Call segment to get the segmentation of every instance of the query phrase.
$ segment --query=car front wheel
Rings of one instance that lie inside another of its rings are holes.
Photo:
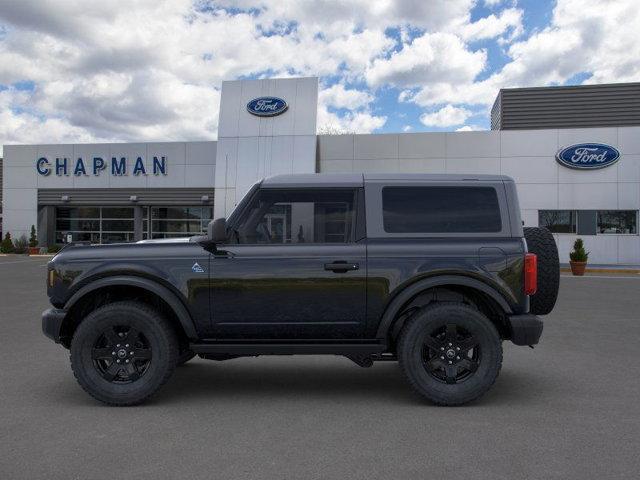
[[[156,392],[169,378],[175,369],[178,351],[176,335],[167,320],[156,311],[147,305],[137,302],[124,301],[105,305],[90,313],[79,325],[73,337],[71,345],[71,366],[77,380],[83,389],[95,398],[109,405],[123,406],[139,404]]]

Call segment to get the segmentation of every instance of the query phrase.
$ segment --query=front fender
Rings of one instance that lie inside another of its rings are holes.
[[[159,296],[162,300],[166,302],[176,315],[186,334],[189,339],[197,339],[198,337],[193,320],[184,304],[177,295],[166,287],[153,280],[147,278],[128,275],[115,275],[98,279],[87,284],[80,288],[69,298],[64,307],[67,312],[82,298],[91,292],[105,287],[116,286],[128,286],[141,288]]]

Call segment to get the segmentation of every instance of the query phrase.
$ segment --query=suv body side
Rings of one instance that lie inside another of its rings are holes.
[[[302,187],[264,183],[253,189],[248,196],[254,198],[266,189],[275,191],[299,188],[322,192],[343,188],[354,191],[354,227],[347,243],[243,245],[231,243],[219,246],[211,261],[211,333],[215,338],[374,339],[379,333],[381,320],[395,297],[417,282],[431,280],[432,285],[455,283],[485,286],[499,296],[505,314],[519,314],[528,312],[528,298],[523,292],[523,257],[525,249],[514,183],[504,177],[463,179],[459,178],[424,180],[401,176],[397,177],[366,175],[330,186],[313,184]],[[386,233],[383,224],[382,190],[389,187],[483,187],[496,190],[501,226],[500,231],[481,233]],[[232,232],[243,220],[243,210],[252,199],[246,197],[230,219],[229,228]],[[324,270],[325,264],[340,262],[357,265],[359,269],[339,272]]]
[[[410,286],[420,281],[427,285],[456,285],[474,288],[485,286],[498,293],[505,302],[501,306],[506,314],[520,314],[528,311],[528,298],[523,291],[523,256],[525,252],[518,204],[513,182],[505,179],[469,180],[466,184],[459,181],[413,181],[405,177],[396,181],[390,181],[388,176],[377,178],[373,176],[366,179],[365,188],[367,203],[367,247],[368,281],[367,315],[369,322],[369,334],[380,333],[380,321],[393,299]],[[388,187],[485,187],[495,189],[500,209],[501,231],[484,233],[444,232],[416,233],[393,233],[385,231],[383,217],[382,190]],[[447,301],[445,297],[437,300]]]

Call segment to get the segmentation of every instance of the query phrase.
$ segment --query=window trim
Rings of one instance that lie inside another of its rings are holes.
[[[436,181],[412,180],[394,181],[372,180],[365,183],[367,238],[492,238],[503,238],[512,236],[511,222],[507,200],[506,185],[502,180],[469,180],[467,184],[460,181]],[[495,189],[500,210],[501,230],[497,232],[476,232],[454,233],[449,232],[435,233],[394,233],[386,232],[384,228],[383,215],[382,191],[384,187],[461,187],[465,188],[490,187]]]
[[[303,188],[288,187],[284,188],[256,188],[241,210],[236,214],[232,224],[227,224],[227,236],[224,245],[243,246],[276,247],[314,246],[341,246],[352,245],[356,243],[356,230],[358,223],[358,216],[359,212],[358,207],[358,187],[340,187],[336,188],[326,187]],[[312,192],[316,191],[325,192],[334,192],[337,190],[352,192],[352,219],[349,238],[346,242],[342,243],[313,242],[297,243],[230,243],[230,233],[243,219],[247,210],[261,191],[276,192]]]

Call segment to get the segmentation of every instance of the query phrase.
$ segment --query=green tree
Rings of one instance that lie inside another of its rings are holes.
[[[9,232],[7,232],[5,236],[0,245],[0,251],[3,253],[13,253],[14,251],[14,246]]]
[[[29,240],[29,247],[37,247],[38,243],[36,231],[34,224],[33,226],[32,224],[31,228]]]
[[[585,251],[583,240],[579,238],[577,238],[574,243],[573,250],[570,254],[570,260],[576,262],[586,262],[590,253]]]

